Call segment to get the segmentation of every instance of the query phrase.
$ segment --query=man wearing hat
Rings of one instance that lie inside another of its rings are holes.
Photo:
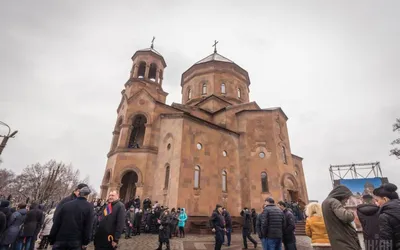
[[[365,249],[376,249],[378,243],[379,235],[379,207],[374,202],[373,198],[370,194],[366,194],[362,197],[364,203],[357,206],[357,215],[362,226],[363,230],[363,234],[365,246]]]
[[[79,190],[79,196],[74,200],[64,204],[59,210],[59,215],[55,218],[49,237],[49,241],[52,246],[53,244],[53,250],[69,249],[74,250],[85,249],[90,242],[94,216],[94,208],[92,204],[87,201],[87,197],[91,192],[89,188],[86,186]]]
[[[87,187],[87,184],[81,183],[75,189],[72,194],[62,199],[57,206],[55,211],[54,213],[53,222],[56,217],[58,213],[60,208],[66,203],[70,201],[75,200],[78,196],[79,198],[79,192],[83,187]]]

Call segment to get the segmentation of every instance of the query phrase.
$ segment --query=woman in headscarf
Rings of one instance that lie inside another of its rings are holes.
[[[379,236],[380,240],[380,246],[385,245],[386,249],[400,249],[400,203],[399,196],[397,192],[397,186],[391,183],[386,183],[379,187],[374,190],[373,193],[375,196],[376,201],[381,208],[379,214],[379,226],[380,232]]]
[[[185,208],[182,208],[180,214],[178,218],[179,222],[178,221],[179,232],[181,239],[183,236],[183,238],[185,237],[185,233],[184,229],[187,218],[188,219],[187,215],[185,211]]]

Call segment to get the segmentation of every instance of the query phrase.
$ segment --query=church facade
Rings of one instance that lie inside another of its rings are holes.
[[[120,103],[117,109],[117,117],[101,189],[101,198],[105,198],[110,190],[119,190],[121,199],[126,202],[139,195],[142,201],[147,197],[169,207],[185,207],[189,216],[200,217],[209,216],[217,203],[225,206],[232,216],[238,216],[244,206],[260,210],[265,198],[271,196],[276,200],[302,200],[307,203],[308,198],[301,157],[292,154],[288,134],[287,122],[288,118],[281,108],[262,108],[255,102],[249,100],[250,80],[248,73],[237,64],[214,51],[214,53],[196,63],[183,73],[181,79],[182,103],[166,104],[167,93],[163,90],[163,77],[166,63],[162,55],[152,48],[137,51],[132,57],[133,65],[130,76],[123,89]]]

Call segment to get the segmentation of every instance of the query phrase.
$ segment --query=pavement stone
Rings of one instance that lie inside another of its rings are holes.
[[[175,237],[170,240],[171,250],[210,250],[214,249],[214,237],[211,235],[195,235],[191,234],[186,236],[185,238],[175,238]],[[158,235],[150,234],[142,234],[139,236],[135,236],[130,239],[121,239],[119,244],[118,250],[155,250],[158,246]],[[227,249],[237,250],[242,249],[242,234],[232,234],[231,247],[223,246],[222,249]],[[297,250],[308,250],[312,249],[309,238],[305,236],[297,236]],[[262,249],[261,243],[259,239],[254,234],[254,237],[259,244],[257,249]],[[248,245],[249,249],[254,249],[252,243],[248,241]],[[94,248],[92,244],[88,246],[88,250],[93,250]],[[165,249],[165,246],[162,248]]]

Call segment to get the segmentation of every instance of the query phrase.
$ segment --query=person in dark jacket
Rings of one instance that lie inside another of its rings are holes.
[[[13,213],[10,217],[10,219],[7,224],[8,224],[8,226],[6,230],[3,234],[0,244],[2,247],[6,247],[6,250],[10,244],[14,244],[15,242],[15,246],[14,249],[22,249],[23,245],[23,240],[18,237],[20,233],[20,229],[24,223],[26,216],[27,212],[26,205],[25,203],[20,203],[18,206],[18,210]]]
[[[73,250],[78,250],[85,249],[91,239],[94,214],[94,206],[86,200],[91,191],[88,187],[83,187],[79,192],[79,197],[76,199],[65,204],[61,207],[57,216],[54,220],[54,222],[50,232],[49,239],[50,244],[53,245],[53,250],[62,250],[66,249]]]
[[[355,228],[352,224],[355,218],[353,212],[345,209],[344,205],[348,199],[352,196],[352,192],[346,186],[342,185],[338,185],[331,191],[327,198],[323,201],[322,206],[322,211],[325,224],[331,245],[332,249],[342,249],[361,250],[361,248],[357,233]]]
[[[391,183],[386,183],[381,186],[373,191],[373,193],[376,197],[377,202],[380,206],[379,223],[379,228],[380,232],[379,236],[380,240],[380,246],[382,250],[382,245],[386,249],[400,249],[400,203],[399,196],[397,192],[397,186]]]
[[[42,211],[38,208],[38,204],[34,202],[30,205],[30,210],[27,212],[23,227],[22,234],[19,240],[20,242],[22,241],[25,248],[25,250],[33,250],[35,241],[34,241],[38,234],[42,225],[44,215]]]
[[[171,215],[170,233],[170,237],[171,239],[174,234],[176,237],[177,233],[176,235],[177,229],[177,225],[179,220],[178,219],[179,214],[177,214],[175,208],[172,208],[171,212],[170,216]]]
[[[151,208],[151,201],[149,197],[147,197],[143,202],[143,210],[145,211],[148,209],[146,208]]]
[[[283,211],[285,218],[285,226],[283,232],[283,238],[282,238],[285,249],[286,250],[297,250],[296,246],[295,227],[295,218],[293,214],[290,209],[286,207],[286,203],[282,201],[279,201],[278,204],[279,208]]]
[[[254,244],[254,248],[257,248],[257,242],[252,238],[251,233],[253,225],[250,211],[249,210],[246,206],[241,212],[240,214],[243,218],[242,236],[243,240],[244,249],[248,249],[247,243],[247,239],[248,239]]]
[[[225,209],[227,208],[223,208],[223,210],[222,215],[224,216],[225,224],[226,233],[227,241],[227,246],[230,246],[231,242],[232,224],[232,219],[230,213]],[[224,238],[223,245],[225,241],[225,239]]]
[[[1,210],[0,213],[0,237],[6,229],[7,225],[7,221],[6,216]]]
[[[139,209],[141,204],[140,198],[141,197],[137,196],[134,201],[134,207]]]
[[[212,214],[210,219],[210,223],[212,230],[213,233],[215,233],[215,250],[221,250],[222,245],[224,240],[225,227],[225,223],[224,218],[222,214],[222,206],[218,204],[217,204],[215,209]]]
[[[68,196],[62,199],[58,204],[54,213],[53,220],[57,217],[57,213],[58,213],[60,208],[66,203],[75,199],[79,196],[79,190],[83,188],[83,187],[87,187],[87,185],[82,183],[78,185],[71,195]]]
[[[119,199],[119,195],[117,191],[110,191],[108,198],[108,203],[103,211],[100,215],[100,221],[96,233],[94,240],[95,250],[104,249],[114,250],[118,245],[119,240],[123,231],[125,222],[125,215],[126,213],[124,205]]]
[[[253,233],[256,234],[257,234],[256,227],[257,216],[257,212],[256,212],[255,208],[252,208],[251,211],[251,215],[253,226]]]
[[[125,239],[131,238],[132,232],[133,232],[135,215],[135,209],[132,205],[126,213],[126,224]]]
[[[373,197],[369,194],[364,194],[363,197],[363,204],[357,205],[357,214],[361,224],[363,231],[363,236],[365,247],[365,249],[375,249],[379,248],[379,206],[374,204]]]
[[[140,235],[141,231],[141,226],[143,213],[141,209],[140,209],[136,212],[134,220],[135,231],[135,235]]]
[[[260,216],[261,222],[261,231],[262,240],[264,241],[263,246],[264,249],[281,250],[282,241],[284,228],[285,228],[285,220],[283,212],[276,206],[273,197],[268,197],[270,198],[266,198],[265,203],[266,206],[262,213],[261,218]]]
[[[7,222],[9,221],[12,214],[11,209],[9,206],[10,206],[10,201],[8,200],[1,200],[0,203],[0,211],[4,213],[6,217]]]
[[[169,242],[170,236],[170,225],[172,221],[172,219],[170,213],[168,209],[165,209],[161,215],[158,221],[160,225],[159,228],[159,247],[155,250],[162,250],[162,246],[165,242],[166,246],[166,250],[170,250],[170,240]]]

